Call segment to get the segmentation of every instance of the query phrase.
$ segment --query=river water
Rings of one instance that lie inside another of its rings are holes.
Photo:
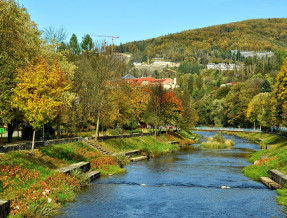
[[[242,167],[249,165],[247,159],[249,154],[259,149],[257,145],[243,139],[234,137],[235,145],[233,149],[217,149],[211,150],[198,148],[194,146],[182,149],[176,153],[142,162],[133,163],[127,167],[128,173],[99,179],[92,183],[88,189],[79,194],[74,202],[67,203],[61,210],[59,217],[285,217],[285,207],[277,205],[275,200],[276,196],[276,191],[271,191],[259,182],[252,181],[242,174]],[[209,132],[198,132],[202,137],[207,136],[211,136],[215,133]],[[231,189],[221,189],[221,186],[227,186]],[[225,135],[226,139],[231,137]]]

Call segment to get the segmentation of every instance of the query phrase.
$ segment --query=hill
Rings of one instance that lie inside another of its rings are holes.
[[[235,50],[271,51],[283,49],[287,50],[287,18],[273,18],[271,19],[255,19],[208,27],[199,29],[189,30],[178,33],[172,34],[142,41],[137,41],[124,44],[119,46],[118,49],[121,52],[133,52],[131,53],[141,52],[150,57],[164,57],[175,60],[177,59],[181,60],[192,51],[197,50],[218,50],[222,51]]]

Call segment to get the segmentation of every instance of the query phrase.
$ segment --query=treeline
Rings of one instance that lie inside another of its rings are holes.
[[[24,139],[36,138],[35,134],[41,135],[44,127],[46,137],[62,132],[73,133],[84,131],[95,130],[97,136],[99,131],[118,126],[122,128],[131,129],[137,128],[137,122],[148,123],[156,129],[160,126],[171,123],[182,128],[190,128],[197,121],[197,116],[188,93],[182,90],[170,91],[163,89],[161,85],[149,86],[139,86],[122,81],[121,77],[129,72],[129,64],[113,55],[112,50],[104,45],[97,45],[88,34],[84,36],[80,44],[74,33],[67,44],[63,41],[65,33],[63,29],[57,30],[50,28],[45,30],[42,36],[36,24],[31,20],[25,8],[21,7],[15,0],[0,1],[0,19],[6,21],[0,23],[0,114],[0,125],[8,124],[8,141],[12,141],[12,134],[15,129],[22,129],[22,135]]]
[[[283,18],[279,19],[274,18],[270,19],[257,19],[214,26],[198,29],[185,31],[156,38],[122,44],[117,48],[119,52],[129,52],[134,54],[134,61],[140,62],[145,61],[150,58],[162,57],[177,62],[192,58],[196,61],[200,60],[201,64],[206,64],[208,62],[216,62],[219,58],[227,61],[231,60],[230,50],[265,51],[273,51],[287,48],[287,19]]]
[[[274,57],[266,58],[249,57],[242,60],[243,65],[238,69],[223,71],[217,69],[211,70],[199,68],[195,65],[191,63],[183,62],[178,69],[177,76],[182,89],[188,91],[194,102],[195,108],[199,117],[198,125],[209,126],[255,127],[268,129],[271,127],[286,125],[285,119],[286,119],[285,109],[286,99],[285,93],[286,83],[286,71],[287,61],[284,62],[287,56],[287,51],[276,52]]]

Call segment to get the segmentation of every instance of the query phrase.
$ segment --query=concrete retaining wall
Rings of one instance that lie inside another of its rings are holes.
[[[10,201],[6,200],[0,200],[0,218],[6,218],[8,215],[10,211]]]
[[[284,186],[287,182],[287,175],[284,174],[277,170],[269,170],[268,173],[268,177],[283,187],[284,187]]]
[[[77,163],[61,168],[55,171],[61,172],[65,174],[69,174],[70,175],[73,170],[77,170],[77,169],[82,171],[83,172],[88,172],[90,169],[90,163],[88,162],[81,162]]]

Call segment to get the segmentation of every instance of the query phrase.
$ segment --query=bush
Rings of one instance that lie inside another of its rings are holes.
[[[121,134],[120,133],[118,129],[110,129],[109,132],[109,134],[113,136],[117,136]]]
[[[220,143],[225,143],[226,141],[225,137],[221,134],[215,134],[213,138],[214,140]]]
[[[221,134],[215,134],[214,137],[205,137],[205,139],[206,141],[201,143],[201,146],[207,148],[212,148],[217,149],[215,148],[223,149],[232,147],[235,143],[231,140],[226,140],[224,136]]]
[[[76,178],[81,186],[81,187],[85,187],[90,185],[90,179],[87,174],[83,173],[82,171],[77,169],[78,170],[74,170],[71,172],[71,176],[73,177],[77,177]]]
[[[44,203],[39,203],[39,201],[34,202],[30,203],[28,209],[27,213],[25,217],[33,217],[38,218],[47,217],[51,217],[57,214],[57,208],[52,204],[54,203],[50,203],[42,204]]]
[[[130,159],[126,156],[124,152],[119,152],[121,153],[118,153],[114,155],[113,156],[115,160],[119,165],[121,167],[123,167],[129,164],[130,163]]]

